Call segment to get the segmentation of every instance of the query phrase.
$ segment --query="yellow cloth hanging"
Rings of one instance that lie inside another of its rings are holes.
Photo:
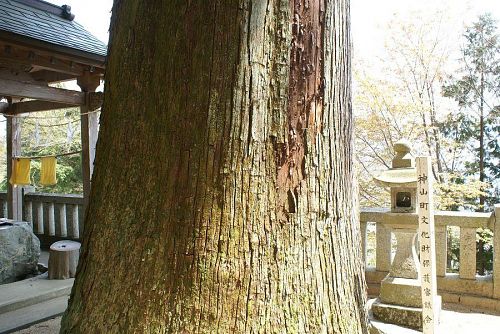
[[[12,173],[10,181],[11,185],[31,185],[30,178],[30,164],[31,160],[28,158],[14,158],[12,161]]]
[[[41,177],[40,184],[46,186],[50,185],[54,185],[57,183],[56,176],[56,165],[57,161],[56,157],[52,156],[47,156],[49,157],[42,157],[41,160]]]

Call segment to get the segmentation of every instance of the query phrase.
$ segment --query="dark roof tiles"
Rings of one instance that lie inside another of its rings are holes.
[[[101,56],[106,56],[107,50],[107,46],[86,30],[79,24],[74,21],[71,21],[53,13],[29,5],[28,1],[4,0],[0,0],[0,30],[36,39],[45,42]],[[39,0],[32,0],[32,2],[47,3]],[[60,8],[54,5],[54,8]]]

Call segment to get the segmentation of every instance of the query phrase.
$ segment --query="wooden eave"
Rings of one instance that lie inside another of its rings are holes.
[[[44,52],[52,54],[57,54],[62,57],[84,64],[101,68],[105,68],[105,57],[97,54],[83,51],[59,45],[50,43],[29,37],[0,30],[0,40],[10,43],[15,44],[29,48],[33,48],[37,49],[41,52]]]
[[[10,33],[4,31],[0,31],[0,66],[8,68],[17,68],[33,73],[44,71],[47,78],[46,82],[53,82],[71,80],[83,75],[84,72],[90,72],[98,76],[103,76],[105,67],[105,57],[98,55],[52,44],[31,38]],[[41,76],[40,80],[46,79]]]

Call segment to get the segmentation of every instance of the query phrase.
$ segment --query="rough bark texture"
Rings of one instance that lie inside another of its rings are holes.
[[[91,196],[85,226],[80,264],[69,307],[62,321],[61,333],[366,333],[365,292],[357,218],[353,206],[353,193],[348,0],[303,1],[259,0],[223,1],[156,1],[122,0],[114,4],[104,102]]]

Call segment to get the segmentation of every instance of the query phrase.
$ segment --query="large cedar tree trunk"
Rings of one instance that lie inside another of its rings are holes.
[[[365,290],[359,232],[353,190],[349,12],[348,0],[301,1],[265,0],[218,1],[210,0],[114,0],[111,34],[104,103],[91,196],[85,223],[81,259],[68,310],[62,321],[61,333],[366,333]]]

